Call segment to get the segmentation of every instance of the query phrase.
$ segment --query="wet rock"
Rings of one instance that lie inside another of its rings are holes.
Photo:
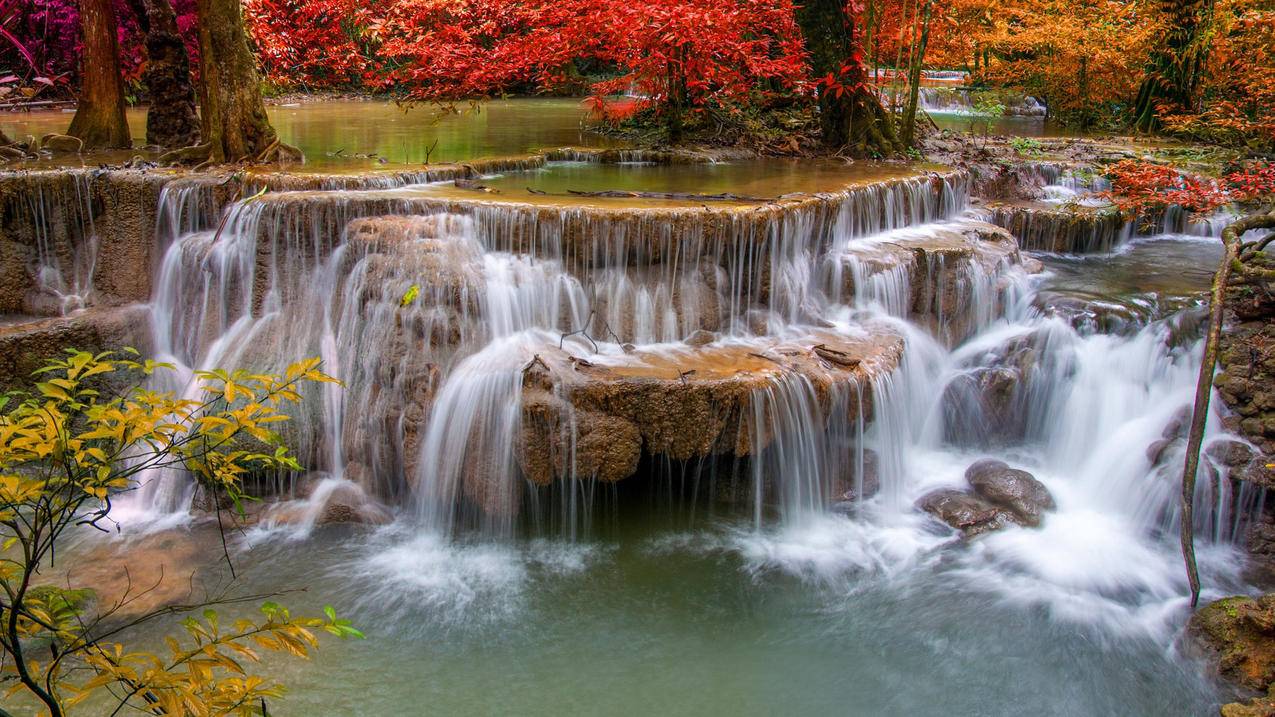
[[[34,264],[36,252],[31,248],[0,237],[0,313],[14,314],[22,311],[24,299],[33,287],[33,281],[28,267]]]
[[[1171,418],[1162,431],[1162,437],[1166,439],[1182,439],[1186,438],[1192,417],[1192,410],[1191,406],[1187,405],[1181,407]]]
[[[1265,695],[1256,697],[1246,702],[1239,702],[1224,704],[1220,709],[1220,717],[1275,717],[1275,687],[1272,687]]]
[[[135,305],[108,309],[91,309],[73,316],[53,318],[42,318],[0,328],[0,388],[27,387],[32,379],[32,372],[43,366],[47,359],[57,356],[67,347],[94,352],[117,350],[125,346],[133,346],[146,355],[150,349],[149,307]],[[120,388],[124,386],[112,386],[107,389]]]
[[[1188,652],[1206,658],[1220,677],[1247,689],[1264,692],[1275,680],[1275,593],[1258,598],[1244,597],[1231,597],[1216,601],[1200,609],[1192,615],[1184,635],[1184,645]]]
[[[972,537],[1013,525],[1018,522],[1013,514],[972,493],[955,489],[940,489],[927,494],[918,500],[917,507],[952,527],[963,532],[966,537]]]
[[[1056,503],[1047,488],[1028,472],[1010,467],[1002,461],[988,459],[975,462],[966,470],[966,478],[978,495],[993,504],[1011,510],[1022,524],[1034,527],[1039,525],[1045,511],[1054,509]]]
[[[829,507],[829,511],[834,514],[848,516],[853,515],[857,507],[856,502],[852,500],[842,500],[832,503]]]
[[[1252,447],[1244,442],[1228,438],[1212,441],[1205,450],[1205,455],[1222,465],[1231,468],[1237,468],[1246,466],[1257,457]]]
[[[378,505],[367,503],[354,504],[338,501],[331,501],[325,505],[322,513],[317,520],[317,525],[326,525],[340,523],[352,523],[374,525],[384,525],[392,522],[392,517],[388,511]]]
[[[834,482],[832,499],[837,502],[850,502],[869,499],[875,496],[880,490],[881,486],[878,454],[870,449],[863,449],[862,486],[860,490],[856,490],[856,466],[852,459],[845,467],[845,475]]]
[[[386,508],[374,500],[358,485],[345,481],[320,481],[314,485],[313,491],[306,501],[294,501],[280,505],[278,510],[270,512],[270,518],[277,523],[303,523],[312,516],[315,526],[342,523],[381,525],[392,522],[392,516]]]
[[[47,134],[41,139],[40,144],[43,149],[55,153],[66,153],[77,154],[81,152],[83,148],[83,141],[79,138],[67,135],[55,134]]]
[[[942,402],[945,418],[945,439],[954,445],[983,448],[1018,442],[1024,438],[1029,421],[1030,395],[1035,377],[1043,371],[1048,373],[1050,366],[1041,366],[1041,353],[1037,347],[1043,340],[1036,333],[1013,339],[990,350],[971,357],[961,363],[962,371],[954,377],[944,389]]]
[[[684,343],[691,346],[700,347],[710,344],[717,340],[718,336],[716,333],[702,329],[695,331],[685,339]]]
[[[1181,439],[1160,438],[1148,445],[1146,452],[1146,456],[1149,462],[1153,466],[1158,466],[1166,457],[1169,448],[1175,444],[1180,442]]]

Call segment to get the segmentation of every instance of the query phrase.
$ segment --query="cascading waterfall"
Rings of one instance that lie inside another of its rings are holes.
[[[516,534],[523,504],[547,493],[523,480],[524,392],[551,355],[570,357],[569,373],[667,355],[672,366],[701,350],[774,357],[776,339],[822,345],[824,335],[865,336],[884,327],[905,344],[899,364],[863,374],[764,372],[747,394],[741,427],[752,522],[758,533],[818,526],[844,489],[863,505],[850,520],[912,534],[918,547],[931,544],[913,502],[928,489],[955,484],[964,466],[980,454],[1006,455],[1034,471],[1059,495],[1059,517],[1095,513],[1153,547],[1177,521],[1172,478],[1141,454],[1190,396],[1199,346],[1169,342],[1164,321],[1124,337],[1082,331],[1034,305],[1036,283],[1019,262],[1018,247],[970,211],[965,179],[922,177],[849,189],[839,201],[746,212],[607,212],[575,207],[442,203],[412,189],[333,192],[325,204],[312,192],[283,192],[231,205],[216,229],[199,188],[167,189],[158,234],[164,247],[153,304],[155,343],[161,357],[180,365],[169,388],[188,391],[191,371],[209,367],[276,369],[307,355],[319,355],[344,388],[324,388],[289,430],[300,455],[324,481],[311,500],[323,500],[346,483],[382,502],[408,507],[403,518],[443,540],[462,533],[505,538]],[[562,525],[577,535],[576,512],[590,512],[598,467],[580,457],[582,430],[570,383],[555,386],[549,400],[566,406],[555,431],[565,452]],[[1233,539],[1249,495],[1234,494],[1223,468],[1199,488],[1201,534],[1223,543]],[[157,514],[185,510],[193,489],[181,474],[151,475],[134,506]],[[1059,173],[1049,183],[1081,192]],[[878,497],[867,499],[869,481],[880,484]],[[681,342],[708,331],[692,348]]]
[[[49,298],[53,305],[33,307],[39,310],[64,316],[86,307],[94,291],[93,277],[96,270],[99,239],[92,209],[92,197],[88,174],[75,174],[71,176],[73,197],[65,199],[48,195],[42,185],[27,197],[37,253],[36,260],[38,264],[35,274],[35,289]],[[83,239],[68,246],[60,246],[51,236],[53,225],[58,222],[65,222],[74,226]]]

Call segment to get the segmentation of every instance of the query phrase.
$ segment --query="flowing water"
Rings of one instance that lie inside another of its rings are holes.
[[[1208,275],[1179,267],[1207,265],[1218,253],[1205,236],[1138,237],[1101,256],[1045,256],[1046,273],[1031,275],[1013,247],[989,238],[969,204],[966,178],[865,166],[838,177],[849,189],[774,205],[687,206],[634,199],[611,205],[457,200],[455,189],[433,186],[288,193],[232,205],[220,236],[192,186],[171,185],[164,194],[153,329],[160,358],[177,362],[176,391],[191,369],[212,366],[270,369],[316,354],[346,388],[314,392],[289,435],[311,474],[312,497],[269,514],[234,547],[244,589],[256,592],[307,586],[291,603],[310,609],[331,601],[370,635],[369,641],[325,646],[313,665],[285,664],[276,674],[295,688],[271,713],[779,714],[1205,715],[1218,700],[1216,688],[1171,647],[1187,611],[1177,532],[1175,475],[1144,454],[1193,394],[1201,346],[1186,317]],[[962,485],[965,466],[989,454],[1028,469],[1048,487],[1059,505],[1037,529],[1011,527],[968,543],[912,506],[928,490]],[[629,434],[590,371],[642,386],[670,385],[672,403],[733,380],[739,436],[714,457],[678,448],[703,420],[660,432],[665,416],[642,414],[643,455],[627,468],[596,458]],[[776,186],[812,190],[833,176],[825,167],[807,184],[784,181],[791,167],[713,175],[714,167],[682,169],[567,164],[482,180],[510,192],[605,188],[777,195]],[[1217,480],[1200,480],[1197,516],[1206,599],[1241,589],[1235,534],[1258,496],[1234,488],[1222,469]],[[184,521],[193,490],[186,476],[156,475],[120,509],[126,527]],[[381,527],[316,526],[317,502],[348,490],[388,506],[394,520]],[[550,482],[539,483],[523,437],[531,415],[552,417]],[[857,372],[778,359],[828,344],[863,353]],[[992,406],[978,389],[987,375],[1015,370],[1009,400]],[[845,507],[831,489],[844,479],[862,496],[871,463],[881,492]],[[1119,326],[1080,319],[1128,306]],[[552,391],[536,385],[542,373],[557,377]]]

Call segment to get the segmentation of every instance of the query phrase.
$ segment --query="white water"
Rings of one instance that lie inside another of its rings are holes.
[[[902,580],[956,562],[955,575],[1000,599],[1043,606],[1054,616],[1114,630],[1162,634],[1179,618],[1186,590],[1176,545],[1175,478],[1155,472],[1144,451],[1193,393],[1199,347],[1173,348],[1163,322],[1126,337],[1083,333],[1033,307],[1036,279],[1005,258],[931,262],[918,300],[905,252],[880,258],[893,247],[952,239],[969,225],[964,187],[947,181],[938,192],[924,181],[888,189],[876,186],[848,196],[833,217],[795,211],[764,223],[735,223],[724,233],[713,231],[597,224],[585,243],[568,236],[569,208],[554,219],[520,216],[497,204],[478,208],[469,215],[434,215],[373,228],[368,241],[350,220],[383,212],[363,209],[356,191],[332,195],[334,223],[286,198],[234,206],[215,242],[210,217],[194,222],[180,214],[190,197],[169,196],[161,220],[171,236],[153,307],[159,357],[181,365],[171,388],[189,391],[189,370],[212,366],[274,369],[303,356],[319,354],[346,389],[317,394],[319,408],[296,417],[298,451],[304,461],[333,480],[344,478],[400,511],[400,522],[361,560],[364,577],[463,614],[480,595],[515,590],[528,559],[482,539],[510,540],[528,492],[515,458],[522,413],[522,370],[569,331],[591,330],[564,343],[573,354],[623,362],[622,341],[657,352],[701,329],[721,332],[720,341],[761,342],[749,317],[763,315],[769,334],[800,337],[816,329],[858,334],[873,322],[887,322],[907,340],[902,366],[864,386],[840,383],[824,403],[800,375],[781,375],[752,397],[752,430],[775,438],[746,468],[754,490],[746,524],[705,524],[680,549],[735,553],[756,576],[778,571],[829,585],[848,578]],[[912,507],[929,489],[960,486],[966,465],[991,454],[1034,473],[1059,503],[1040,529],[1012,527],[964,546],[953,533]],[[948,388],[993,365],[1014,339],[1032,347],[1036,360],[1016,385],[1010,438],[958,424],[973,415]],[[1232,549],[1237,499],[1200,481],[1197,516],[1208,595],[1235,585],[1239,561]],[[153,476],[128,508],[140,515],[183,515],[191,497],[189,480],[172,472]],[[829,488],[838,476],[851,475],[861,490],[867,449],[877,454],[882,490],[847,517],[828,514]],[[847,419],[867,391],[875,409],[870,423]],[[945,315],[944,287],[964,301],[956,315]],[[400,306],[412,285],[420,297]]]

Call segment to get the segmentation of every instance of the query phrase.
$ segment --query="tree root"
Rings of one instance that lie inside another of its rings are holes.
[[[159,157],[160,164],[188,164],[201,165],[211,160],[213,151],[212,141],[168,151]]]
[[[161,155],[159,162],[165,164],[194,165],[197,171],[224,163],[217,161],[213,143],[209,141],[200,144],[174,150]],[[301,150],[276,138],[255,156],[241,158],[235,163],[274,164],[304,163],[304,155]]]
[[[304,163],[304,153],[298,148],[283,142],[277,138],[253,159],[256,163],[270,164]]]

